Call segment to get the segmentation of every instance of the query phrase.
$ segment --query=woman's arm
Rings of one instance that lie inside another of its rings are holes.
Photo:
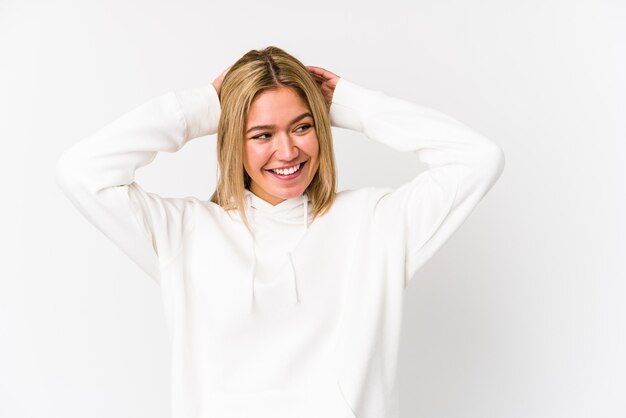
[[[451,117],[436,110],[386,95],[382,92],[364,88],[340,77],[334,90],[330,112],[332,126],[360,131],[370,138],[403,152],[414,152],[427,169],[405,184],[384,194],[376,203],[372,220],[387,242],[405,253],[405,287],[416,272],[451,236],[460,226],[501,175],[505,164],[504,153],[498,145]]]
[[[190,139],[216,133],[220,114],[220,104],[215,83],[196,88],[167,93],[142,104],[66,150],[57,161],[56,170],[57,183],[76,208],[97,228],[108,237],[152,278],[159,283],[159,264],[165,264],[174,257],[180,245],[183,235],[190,225],[189,209],[194,198],[165,198],[153,193],[146,192],[134,181],[135,171],[153,161],[158,152],[177,152]]]

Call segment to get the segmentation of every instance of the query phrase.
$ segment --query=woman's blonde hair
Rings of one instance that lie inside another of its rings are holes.
[[[299,60],[277,47],[270,46],[262,50],[252,50],[243,55],[228,71],[223,80],[220,90],[221,113],[217,133],[217,157],[219,173],[216,189],[210,200],[226,210],[238,210],[245,225],[249,228],[245,210],[245,189],[250,187],[250,177],[245,170],[243,163],[243,148],[248,112],[255,97],[262,92],[284,86],[291,88],[308,104],[312,114],[319,147],[319,168],[305,191],[311,200],[313,219],[326,213],[333,204],[336,194],[336,172],[329,112],[329,106],[320,89],[307,69]]]

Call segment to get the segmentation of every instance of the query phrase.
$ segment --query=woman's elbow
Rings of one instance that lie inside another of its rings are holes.
[[[73,187],[79,177],[76,172],[74,160],[71,158],[71,154],[67,151],[57,158],[54,169],[54,177],[58,186],[62,189],[66,190]]]
[[[506,159],[503,149],[497,144],[493,142],[489,142],[488,144],[481,153],[479,168],[480,176],[486,184],[488,190],[497,182],[504,170]]]
[[[485,153],[486,162],[492,174],[497,180],[500,176],[504,170],[506,158],[503,149],[497,144],[492,141],[490,146]]]

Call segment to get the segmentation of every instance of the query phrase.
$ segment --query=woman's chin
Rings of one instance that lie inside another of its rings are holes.
[[[270,193],[275,196],[281,199],[289,199],[294,198],[300,196],[304,192],[304,188],[302,187],[292,187],[294,188],[289,188],[289,190],[276,190]]]

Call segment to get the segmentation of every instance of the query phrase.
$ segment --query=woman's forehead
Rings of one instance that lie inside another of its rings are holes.
[[[292,88],[281,86],[274,89],[266,90],[257,95],[251,104],[248,114],[248,124],[254,124],[258,123],[267,124],[278,124],[289,123],[295,118],[305,112],[310,112],[309,106]]]

